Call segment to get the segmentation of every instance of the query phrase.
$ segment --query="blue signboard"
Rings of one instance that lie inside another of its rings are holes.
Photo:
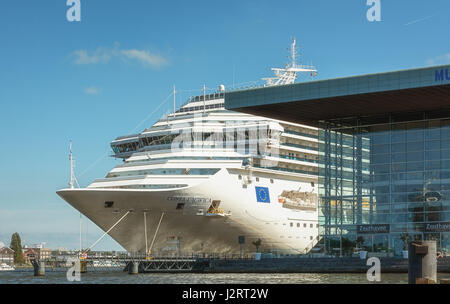
[[[270,203],[269,189],[266,187],[256,187],[255,185],[255,187],[257,202],[268,203]]]

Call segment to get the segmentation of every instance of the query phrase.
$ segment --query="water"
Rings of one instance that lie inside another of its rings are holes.
[[[365,284],[367,283],[374,284],[366,280],[366,274],[325,274],[305,273],[283,274],[256,274],[252,273],[236,274],[218,274],[174,273],[165,274],[157,273],[131,275],[118,269],[104,270],[96,270],[81,274],[81,282],[71,282],[67,281],[65,270],[51,270],[47,271],[45,277],[34,277],[33,270],[18,270],[10,272],[0,272],[0,284],[111,284],[203,284],[207,283],[222,284],[245,284],[249,283],[256,284]],[[406,274],[381,274],[381,284],[407,284],[408,279]],[[444,278],[450,278],[450,274],[439,274],[437,279]]]

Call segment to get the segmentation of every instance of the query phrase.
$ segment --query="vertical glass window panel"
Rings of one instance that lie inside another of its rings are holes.
[[[379,165],[371,165],[371,167],[373,170],[375,174],[379,174],[388,173],[390,172],[390,165],[388,164],[383,164]]]
[[[408,162],[412,162],[423,161],[424,159],[424,153],[422,151],[416,152],[412,152],[408,151],[407,156],[407,160]]]
[[[392,134],[392,141],[393,143],[397,143],[406,142],[406,132],[402,130],[398,131],[393,131]]]
[[[419,202],[423,203],[424,201],[424,197],[422,189],[418,192],[412,192],[407,194],[407,201],[412,203]]]
[[[408,130],[407,133],[407,141],[410,142],[419,141],[423,141],[423,130],[421,129],[415,129],[413,130]]]
[[[430,222],[436,222],[441,221],[441,213],[439,212],[429,212],[425,214],[425,221]]]
[[[450,159],[450,150],[441,150],[441,158],[444,159]]]
[[[394,213],[396,214],[392,214],[391,217],[392,222],[397,223],[403,223],[408,222],[408,217],[406,213]]]
[[[445,210],[444,207],[441,202],[427,202],[425,205],[425,207],[426,211],[431,212],[437,212]]]
[[[450,212],[444,212],[440,214],[441,220],[442,221],[450,221]]]
[[[374,182],[378,182],[389,181],[390,179],[390,175],[388,174],[382,174],[378,175],[374,175]]]
[[[390,155],[388,154],[376,154],[372,156],[372,162],[375,164],[380,164],[389,163],[390,161]]]
[[[450,126],[445,126],[447,127],[442,127],[441,130],[441,139],[443,139],[450,138]]]
[[[425,190],[430,191],[439,191],[441,190],[441,186],[440,181],[434,182],[430,182],[432,181],[428,182],[424,185]]]
[[[392,203],[395,204],[402,203],[406,203],[408,200],[408,195],[407,197],[406,193],[394,193],[396,194],[392,194],[391,199],[392,199]]]
[[[417,181],[415,182],[419,181],[422,182],[423,180],[423,172],[411,172],[407,173],[407,175],[408,182],[411,181]]]
[[[433,180],[440,179],[441,177],[441,171],[437,170],[432,170],[434,171],[425,171],[424,174],[424,179],[427,180]]]
[[[376,185],[378,186],[374,186],[374,191],[377,193],[389,193],[389,185],[378,185],[380,186]]]
[[[419,232],[419,233],[415,235],[411,235],[414,241],[415,240],[420,240],[421,236],[422,237],[421,233],[422,233],[424,229],[424,225],[423,224],[415,223],[410,223],[412,224],[408,224],[408,230],[410,231]]]
[[[439,150],[441,147],[441,141],[439,140],[430,140],[425,142],[425,150]]]
[[[424,163],[422,162],[408,162],[407,165],[407,171],[411,172],[412,171],[422,171],[424,167]],[[431,168],[429,169],[433,169],[435,168]]]
[[[450,169],[450,160],[446,159],[444,160],[442,160],[441,163],[441,169]]]
[[[423,212],[424,210],[424,206],[425,206],[423,202],[418,202],[420,203],[409,203],[408,206],[408,211],[411,212]],[[420,221],[423,221],[423,217],[422,220]]]
[[[407,212],[407,204],[405,203],[398,203],[392,206],[392,213],[403,213]]]
[[[407,154],[405,153],[393,153],[391,156],[392,162],[396,163],[399,162],[406,162],[407,156]]]
[[[402,172],[406,171],[406,163],[395,163],[393,164],[392,165],[392,171],[395,172]]]
[[[389,204],[390,200],[390,195],[388,194],[377,194],[374,196],[377,205],[382,204]]]
[[[404,184],[394,184],[393,187],[393,192],[407,192],[407,186]]]
[[[390,145],[388,144],[382,144],[380,145],[373,145],[372,148],[372,154],[379,154],[386,153],[390,153]]]
[[[371,134],[370,139],[373,145],[389,144],[390,140],[389,141],[390,135],[389,137],[389,132],[377,132]]]
[[[443,139],[441,142],[441,148],[444,149],[450,149],[450,139]]]
[[[408,181],[407,188],[407,192],[414,192],[421,191],[423,188],[423,183],[417,183],[412,181]]]
[[[440,136],[441,131],[440,128],[428,128],[430,129],[426,129],[425,134],[425,139],[428,140],[439,140],[441,135]]]
[[[425,154],[425,160],[429,161],[438,160],[440,159],[441,152],[438,150],[436,151],[426,151]]]
[[[441,167],[441,163],[438,159],[437,161],[425,161],[425,170],[427,170],[440,169]]]
[[[409,213],[408,216],[408,221],[411,222],[416,223],[420,223],[424,221],[424,214],[421,212],[416,212],[412,213]]]
[[[424,145],[422,141],[418,142],[408,142],[407,145],[407,152],[410,153],[412,151],[422,151],[424,147]]]
[[[394,143],[396,144],[392,144],[392,153],[405,153],[406,151],[406,144],[404,143]]]

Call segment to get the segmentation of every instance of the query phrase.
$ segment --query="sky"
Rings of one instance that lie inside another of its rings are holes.
[[[287,62],[288,48],[294,36],[300,49],[302,63],[315,65],[319,71],[316,80],[450,63],[450,42],[448,28],[450,17],[450,2],[446,0],[423,1],[419,0],[381,0],[381,21],[369,22],[366,16],[369,7],[364,0],[337,1],[323,0],[268,1],[264,0],[216,1],[81,0],[81,22],[68,22],[66,15],[68,7],[65,0],[1,0],[0,6],[0,240],[9,245],[11,233],[19,232],[25,244],[46,242],[48,247],[78,248],[80,214],[55,194],[56,190],[67,187],[69,177],[68,146],[72,139],[78,181],[83,188],[95,179],[103,177],[120,161],[110,157],[110,141],[118,136],[139,132],[150,126],[171,107],[170,96],[173,86],[177,88],[177,105],[181,105],[190,95],[200,94],[203,84],[213,90],[223,83],[227,88],[247,85],[271,75],[270,67],[283,67]],[[101,235],[102,231],[87,219],[82,217],[83,246],[87,247]],[[96,250],[124,250],[108,236],[96,246]]]

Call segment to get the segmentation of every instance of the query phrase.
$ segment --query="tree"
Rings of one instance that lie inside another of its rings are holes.
[[[17,264],[23,264],[24,262],[24,260],[22,250],[21,240],[20,236],[17,232],[12,235],[11,240],[10,248],[13,250],[14,250],[14,263]]]
[[[262,242],[260,238],[256,239],[258,240],[252,242],[252,243],[256,248],[257,253],[259,250],[259,248]]]

